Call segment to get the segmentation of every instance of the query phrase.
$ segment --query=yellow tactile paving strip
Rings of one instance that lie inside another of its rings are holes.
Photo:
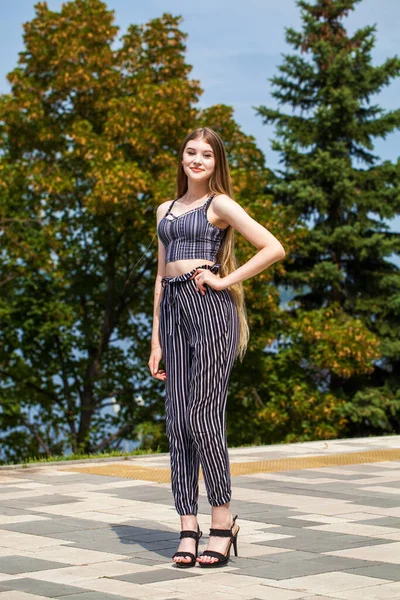
[[[387,461],[400,460],[400,449],[377,450],[304,457],[293,457],[255,461],[251,462],[231,463],[230,468],[232,476],[237,476],[267,472],[273,472],[346,465]],[[63,470],[98,475],[102,475],[164,483],[170,482],[170,468],[163,468],[115,463],[84,467],[70,467],[61,469]],[[202,474],[200,469],[200,477],[202,480]]]

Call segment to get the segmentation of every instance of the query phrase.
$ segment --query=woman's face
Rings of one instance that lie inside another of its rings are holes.
[[[194,180],[208,180],[214,171],[215,163],[215,156],[210,144],[202,140],[190,140],[185,147],[182,158],[183,169],[188,177]]]

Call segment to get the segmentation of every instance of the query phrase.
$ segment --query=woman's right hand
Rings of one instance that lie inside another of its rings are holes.
[[[165,371],[159,368],[159,364],[162,358],[162,350],[160,346],[159,346],[152,349],[149,361],[147,362],[151,372],[151,374],[154,378],[164,381],[167,377]]]

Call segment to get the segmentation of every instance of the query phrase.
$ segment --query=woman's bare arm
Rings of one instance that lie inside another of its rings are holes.
[[[155,282],[154,294],[153,319],[151,345],[151,355],[148,364],[150,368],[152,376],[158,379],[164,380],[166,377],[164,371],[159,372],[159,365],[162,355],[160,340],[159,326],[160,322],[160,307],[163,291],[161,283],[165,273],[165,247],[159,239],[158,241],[158,267]],[[157,210],[157,226],[167,210],[168,202],[167,202],[160,205]]]
[[[239,204],[224,194],[215,197],[213,209],[220,219],[233,227],[239,232],[251,243],[259,250],[257,253],[244,264],[234,271],[223,278],[224,287],[228,287],[234,284],[254,276],[279,260],[285,257],[285,251],[282,245],[276,237],[263,226],[251,217]]]
[[[161,283],[165,273],[165,267],[160,266],[160,260],[163,260],[165,264],[165,249],[162,243],[158,240],[158,269],[155,281],[154,296],[153,319],[153,323],[151,345],[152,350],[155,347],[160,346],[159,329],[160,306],[163,290]]]

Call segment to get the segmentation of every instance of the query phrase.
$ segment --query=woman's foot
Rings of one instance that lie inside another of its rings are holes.
[[[189,537],[185,537],[181,539],[177,552],[189,552],[196,555],[196,539]],[[197,517],[192,515],[186,515],[181,517],[181,530],[191,530],[197,533],[198,529]],[[189,563],[192,561],[192,557],[189,555],[184,556],[176,556],[173,558],[174,562],[179,563]]]
[[[213,507],[212,522],[211,527],[217,529],[230,529],[232,526],[233,517],[228,504],[220,507]],[[207,550],[219,552],[225,555],[231,539],[227,537],[211,536],[210,535]],[[216,557],[200,555],[196,560],[200,563],[212,563],[220,561]],[[238,525],[235,524],[231,532],[235,534],[238,529]]]

